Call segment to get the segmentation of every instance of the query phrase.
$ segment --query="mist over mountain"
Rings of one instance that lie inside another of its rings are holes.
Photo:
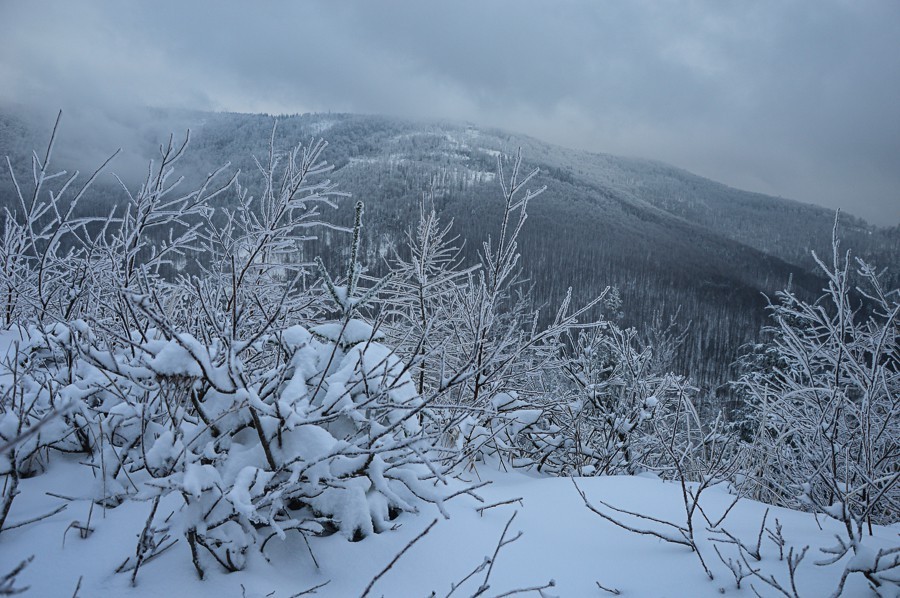
[[[352,196],[325,218],[349,226],[355,199],[366,202],[365,261],[373,274],[383,272],[396,251],[403,255],[404,235],[417,217],[422,194],[430,193],[443,220],[454,222],[454,233],[465,240],[463,255],[472,264],[485,239],[496,233],[501,209],[496,157],[522,151],[526,166],[541,168],[534,185],[548,188],[533,204],[519,246],[533,289],[533,301],[549,318],[570,286],[576,303],[584,303],[610,285],[620,292],[622,322],[647,332],[654,321],[666,322],[672,317],[689,332],[670,366],[709,390],[717,388],[734,375],[733,363],[742,345],[757,339],[766,318],[764,298],[789,285],[804,296],[815,296],[825,283],[816,275],[812,251],[829,260],[834,213],[821,207],[738,190],[658,162],[561,148],[527,136],[455,122],[410,120],[349,114],[308,114],[277,118],[276,147],[280,149],[321,137],[329,144],[323,156],[335,167],[331,179]],[[147,111],[106,131],[70,134],[63,118],[55,161],[57,168],[90,170],[120,144],[126,150],[108,170],[119,174],[129,188],[136,188],[167,133],[191,129],[190,149],[178,168],[186,189],[228,161],[250,181],[257,169],[252,157],[266,157],[275,119],[268,115]],[[845,213],[838,221],[842,247],[885,268],[892,284],[898,280],[900,257],[900,227],[881,229]],[[31,148],[41,152],[52,125],[9,113],[0,114],[0,154],[9,155],[19,176],[28,176]],[[104,174],[85,204],[87,209],[103,213],[123,197],[123,191],[109,174]],[[339,234],[327,233],[319,242],[326,262],[339,263],[349,242]],[[8,174],[0,182],[0,200],[6,207],[14,204]]]

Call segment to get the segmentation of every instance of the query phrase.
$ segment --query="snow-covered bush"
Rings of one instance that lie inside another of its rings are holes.
[[[414,371],[417,391],[421,394],[428,389],[439,389],[442,375],[465,367],[468,359],[461,347],[453,342],[455,322],[459,314],[458,292],[460,288],[468,283],[468,276],[479,269],[479,264],[466,268],[460,255],[462,241],[457,237],[451,236],[453,223],[443,225],[435,211],[432,194],[423,194],[419,207],[419,219],[415,229],[408,231],[405,244],[408,254],[395,253],[391,264],[392,278],[387,286],[384,307],[385,322],[383,329],[397,349],[415,360]]]
[[[788,290],[779,294],[779,302],[770,306],[773,324],[769,331],[772,339],[757,352],[766,367],[748,370],[738,383],[750,401],[752,421],[756,423],[754,453],[755,495],[767,502],[834,513],[841,517],[886,523],[896,518],[900,489],[900,473],[897,469],[900,432],[900,350],[897,343],[900,336],[900,289],[883,289],[875,268],[857,259],[860,287],[853,286],[849,255],[841,256],[835,241],[831,267],[816,258],[829,283],[823,295],[814,302],[804,301]]]
[[[446,447],[457,450],[456,458],[468,463],[487,460],[557,474],[594,474],[634,473],[650,469],[669,477],[675,475],[663,445],[675,443],[680,451],[692,442],[694,454],[702,447],[696,438],[702,427],[692,402],[694,390],[685,378],[667,372],[672,353],[685,336],[672,321],[663,326],[661,319],[646,339],[634,329],[621,329],[615,322],[622,304],[616,289],[605,289],[593,302],[570,313],[568,295],[547,327],[539,327],[540,314],[530,305],[516,244],[527,217],[528,203],[542,192],[525,190],[536,170],[519,180],[522,159],[517,156],[509,179],[504,178],[502,158],[498,164],[504,206],[497,237],[483,245],[480,262],[468,268],[461,262],[458,238],[452,236],[452,224],[442,225],[427,195],[422,199],[418,226],[407,234],[406,253],[393,258],[393,279],[387,287],[385,331],[395,345],[413,358],[417,388],[422,392],[439,388],[443,379],[462,374],[463,382],[428,407],[428,423],[441,429]],[[600,309],[613,315],[612,322],[599,318]]]
[[[845,534],[827,554],[825,564],[834,564],[850,553],[854,557],[847,563],[844,578],[854,571],[865,575],[874,589],[889,581],[898,564],[897,551],[878,556],[863,543],[873,523],[896,523],[900,509],[900,346],[900,289],[884,289],[876,268],[857,259],[855,274],[851,269],[850,252],[840,255],[836,220],[831,266],[814,256],[828,282],[823,294],[815,302],[804,301],[789,290],[780,293],[778,303],[770,305],[773,323],[768,332],[772,338],[747,359],[749,367],[737,384],[748,400],[749,428],[752,436],[746,488],[750,495],[765,502],[816,512],[841,521]],[[860,284],[854,286],[854,273]]]
[[[656,348],[642,343],[635,329],[623,329],[614,322],[605,322],[603,326],[582,332],[571,344],[573,349],[562,353],[557,370],[548,379],[549,393],[543,426],[547,431],[546,439],[538,449],[540,470],[565,474],[590,475],[633,474],[649,471],[668,478],[674,474],[665,446],[692,453],[688,448],[692,441],[696,450],[702,425],[693,406],[695,390],[685,378],[665,371],[655,358]]]
[[[172,166],[187,146],[163,148],[163,161],[123,209],[89,226],[61,207],[60,193],[51,195],[49,206],[6,212],[6,247],[24,238],[30,243],[9,262],[0,282],[8,291],[5,359],[0,374],[0,438],[5,453],[0,472],[7,477],[1,512],[5,519],[21,476],[37,474],[51,451],[78,452],[95,484],[95,501],[108,509],[135,499],[147,503],[149,513],[132,554],[120,567],[135,579],[143,562],[173,545],[173,538],[183,536],[201,578],[211,558],[229,571],[243,568],[250,550],[263,550],[268,539],[293,531],[305,535],[338,532],[353,540],[384,530],[399,511],[415,511],[425,502],[443,505],[446,467],[434,461],[438,433],[421,426],[420,417],[430,399],[417,392],[409,367],[362,314],[383,283],[362,290],[357,260],[362,209],[359,205],[345,280],[336,280],[320,266],[324,285],[304,286],[307,264],[291,263],[292,253],[318,220],[317,203],[328,202],[334,187],[320,176],[329,169],[320,159],[324,144],[277,153],[273,142],[256,197],[232,178],[209,193],[214,175],[199,189],[178,196]],[[73,296],[71,275],[46,276],[45,264],[64,264],[80,278]],[[232,190],[237,194],[236,208],[216,208],[209,200]],[[37,174],[35,198],[47,177]],[[178,512],[164,517],[160,504]],[[176,255],[189,267],[174,268]],[[440,389],[445,392],[457,382],[447,380]],[[58,241],[65,233],[72,237],[66,245]],[[150,234],[158,226],[166,235]]]
[[[34,476],[42,472],[46,465],[48,448],[64,442],[68,444],[84,439],[82,430],[71,424],[73,416],[70,412],[76,397],[66,391],[67,375],[46,364],[61,355],[54,355],[54,343],[48,342],[48,338],[67,340],[67,329],[61,325],[55,325],[45,333],[35,326],[14,326],[6,329],[0,338],[3,354],[0,364],[0,467],[0,475],[4,475],[0,500],[0,531],[4,527],[22,478]]]
[[[600,322],[591,321],[592,309],[602,300],[603,294],[582,307],[571,309],[570,293],[547,326],[539,326],[540,313],[531,307],[517,242],[528,215],[528,204],[545,189],[533,191],[527,188],[537,169],[521,177],[522,158],[517,154],[507,179],[503,171],[503,157],[498,157],[498,176],[504,205],[496,236],[483,244],[478,265],[466,268],[461,264],[450,226],[442,226],[433,208],[423,201],[418,227],[408,235],[409,256],[398,256],[394,261],[394,279],[388,289],[387,331],[414,357],[418,389],[425,394],[436,391],[440,398],[429,406],[429,428],[438,429],[457,463],[496,460],[505,465],[532,466],[536,464],[534,445],[547,442],[529,437],[545,437],[549,432],[538,425],[549,402],[539,381],[547,370],[555,368],[567,335],[578,329],[596,327]],[[445,388],[447,379],[460,382],[453,388]]]

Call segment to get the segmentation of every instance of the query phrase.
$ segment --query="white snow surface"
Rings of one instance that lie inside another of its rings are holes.
[[[309,539],[318,567],[297,532],[289,532],[285,541],[273,539],[266,548],[269,563],[255,552],[242,572],[227,574],[206,558],[207,580],[200,581],[191,563],[188,544],[181,537],[169,551],[142,566],[136,587],[130,587],[130,575],[114,571],[132,553],[151,504],[132,501],[107,511],[85,499],[91,492],[89,471],[74,460],[55,459],[46,473],[22,481],[22,494],[14,502],[8,525],[45,513],[65,501],[45,493],[50,492],[75,498],[65,510],[45,520],[0,534],[0,563],[4,573],[21,560],[34,554],[34,560],[19,577],[19,585],[31,586],[25,596],[71,596],[81,577],[79,596],[156,597],[161,596],[285,598],[319,583],[330,582],[313,595],[324,597],[359,596],[370,580],[435,519],[439,522],[376,583],[369,596],[423,597],[435,590],[440,597],[493,552],[506,522],[517,511],[509,536],[522,531],[522,537],[499,552],[485,596],[495,596],[514,589],[556,582],[546,596],[608,596],[594,582],[621,590],[623,596],[752,596],[751,582],[762,596],[776,595],[772,589],[748,577],[737,591],[733,578],[704,538],[700,545],[716,579],[707,579],[695,555],[685,548],[623,531],[592,513],[584,505],[570,479],[498,472],[483,465],[465,476],[471,480],[490,479],[493,483],[478,491],[485,503],[464,496],[447,503],[450,519],[444,519],[431,506],[417,514],[402,514],[391,529],[351,543],[342,534]],[[577,479],[588,497],[674,521],[684,516],[679,485],[651,478],[619,476]],[[813,564],[822,557],[818,547],[832,545],[838,524],[820,517],[824,530],[820,530],[813,515],[772,507],[768,521],[781,520],[788,543],[801,547],[809,543],[810,550],[798,573],[800,596],[830,596],[846,563],[825,569]],[[742,500],[731,512],[724,527],[751,545],[755,543],[766,505]],[[762,569],[787,584],[787,569],[774,544],[764,539]],[[710,517],[718,517],[733,498],[718,486],[704,493],[702,503]],[[876,528],[872,548],[897,545],[900,527]],[[869,596],[864,580],[852,577],[844,596]],[[453,594],[471,597],[484,579],[482,571]],[[200,492],[212,482],[204,472],[195,471],[191,491]],[[180,507],[176,494],[159,505],[162,517]],[[477,507],[515,498],[522,500],[478,513]],[[73,525],[76,521],[95,530],[84,540]],[[244,488],[252,495],[250,470]]]
[[[359,319],[352,319],[344,325],[340,322],[330,322],[318,325],[311,328],[311,332],[328,341],[335,342],[339,342],[343,346],[348,346],[367,341],[374,340],[380,340],[384,338],[384,334],[380,331],[376,331],[369,323]]]

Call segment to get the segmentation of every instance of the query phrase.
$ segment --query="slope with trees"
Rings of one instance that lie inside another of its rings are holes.
[[[838,531],[816,563],[836,585],[835,593],[868,587],[876,596],[897,593],[900,547],[884,524],[897,523],[900,290],[885,283],[883,271],[857,260],[857,284],[835,238],[831,265],[818,262],[828,283],[823,297],[807,299],[790,287],[775,306],[769,340],[747,357],[737,387],[746,401],[741,430],[733,427],[678,368],[677,353],[687,334],[658,309],[646,328],[629,327],[621,315],[638,290],[603,287],[585,303],[569,291],[545,311],[535,309],[526,251],[534,209],[549,191],[522,159],[497,156],[493,175],[479,169],[437,171],[443,182],[416,204],[413,227],[384,251],[364,236],[365,204],[356,201],[349,226],[328,218],[346,194],[333,183],[321,140],[282,149],[275,128],[253,175],[212,168],[193,185],[175,173],[186,164],[188,141],[169,140],[139,186],[123,184],[112,210],[99,217],[90,200],[99,171],[86,177],[51,168],[56,128],[47,151],[33,156],[29,179],[12,174],[14,197],[4,204],[0,267],[0,313],[3,319],[0,370],[0,543],[13,536],[26,551],[42,521],[56,521],[68,504],[89,504],[89,520],[69,525],[86,541],[104,524],[90,517],[96,507],[133,527],[134,539],[106,546],[122,558],[116,571],[135,586],[155,559],[186,563],[200,579],[261,566],[281,544],[300,539],[313,562],[321,538],[336,533],[351,543],[368,542],[426,509],[450,517],[449,505],[463,497],[484,502],[478,471],[521,469],[533,476],[652,476],[672,481],[683,507],[657,515],[589,493],[583,479],[572,488],[587,509],[618,529],[674,545],[693,557],[706,578],[798,597],[806,547],[765,510],[755,543],[746,536],[746,516],[731,517],[742,496],[812,512]],[[500,196],[471,229],[481,240],[467,255],[448,215],[447,180],[463,190],[496,183]],[[17,519],[24,497],[61,471],[76,481],[79,495],[51,494],[64,504],[42,514]],[[472,596],[486,593],[499,552],[519,537],[506,534],[516,515],[509,517],[492,556],[458,581],[481,579]],[[646,226],[676,226],[655,211],[639,212],[631,203],[613,214],[618,226],[631,214]],[[12,594],[31,561],[0,571],[0,591]],[[435,524],[409,541],[364,588],[364,596]],[[714,236],[693,235],[698,257],[729,246]],[[505,592],[547,594],[557,583],[551,580]],[[713,512],[710,497],[723,493],[734,498]],[[480,513],[517,502],[512,498],[478,507]],[[390,135],[390,125],[374,123],[375,135]],[[370,163],[350,155],[345,170]]]

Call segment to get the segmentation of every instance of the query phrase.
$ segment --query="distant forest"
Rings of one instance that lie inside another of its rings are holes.
[[[526,167],[541,169],[533,184],[548,189],[529,206],[529,217],[518,242],[533,307],[542,307],[541,316],[548,321],[571,286],[575,305],[585,303],[609,285],[617,290],[621,306],[603,315],[650,337],[658,333],[684,337],[671,356],[670,370],[688,375],[704,392],[701,404],[713,410],[732,397],[726,382],[735,378],[737,360],[746,344],[759,341],[766,321],[766,297],[788,286],[804,298],[815,298],[823,287],[811,252],[830,257],[834,213],[816,206],[737,190],[661,163],[564,149],[524,136],[449,122],[417,122],[374,116],[319,114],[277,118],[276,147],[323,137],[329,143],[322,156],[335,167],[330,179],[354,199],[337,200],[337,210],[324,209],[323,219],[345,227],[351,226],[355,200],[366,202],[361,261],[372,276],[385,274],[389,259],[404,251],[404,237],[417,220],[423,194],[460,238],[463,262],[472,265],[496,226],[502,207],[496,160],[521,148]],[[226,162],[244,178],[259,176],[254,156],[264,161],[276,119],[265,115],[149,112],[139,127],[146,148],[133,148],[150,160],[155,146],[172,130],[176,136],[191,128],[190,149],[178,167],[187,189]],[[880,229],[844,213],[839,220],[840,247],[887,269],[885,284],[892,289],[900,280],[900,226]],[[18,177],[30,177],[30,165],[22,159],[44,144],[52,123],[39,125],[9,114],[0,116],[0,154],[9,155]],[[321,255],[329,268],[345,263],[348,243],[340,232],[326,231],[297,262]],[[104,174],[81,207],[89,213],[105,214],[122,199],[124,191],[109,174]],[[77,148],[66,148],[66,127],[63,121],[57,166],[87,170],[98,165],[77,163]],[[12,187],[7,173],[0,180],[0,203],[13,205]],[[122,180],[132,191],[140,185],[139,173],[131,171]]]

